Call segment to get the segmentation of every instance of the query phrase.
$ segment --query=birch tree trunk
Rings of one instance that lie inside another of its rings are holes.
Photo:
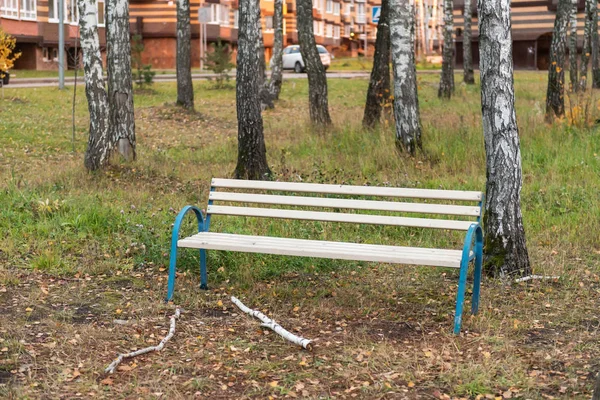
[[[453,45],[453,0],[443,0],[444,16],[444,25],[443,29],[444,45],[442,55],[442,68],[441,77],[438,94],[440,98],[450,99],[454,89],[453,64],[453,56],[454,52]]]
[[[571,0],[559,0],[558,8],[555,20],[550,51],[550,62],[548,74],[548,81],[546,103],[546,121],[551,122],[555,116],[559,118],[564,117],[564,77],[565,53],[567,38],[567,26],[569,22],[569,15],[571,7]]]
[[[577,0],[572,0],[572,5],[570,15],[570,26],[569,49],[569,66],[570,86],[570,90],[574,92],[578,91],[578,76],[577,53]]]
[[[582,52],[581,59],[579,88],[581,91],[585,91],[587,86],[588,62],[592,51],[591,47],[592,33],[592,22],[596,8],[596,4],[595,0],[585,0],[585,9],[584,32]]]
[[[394,109],[396,133],[396,144],[399,149],[414,155],[417,149],[421,147],[421,130],[416,78],[416,72],[414,46],[415,33],[414,14],[413,8],[410,2],[405,0],[390,0],[389,9],[390,13],[389,18],[392,55],[392,62],[394,74]]]
[[[430,42],[430,53],[433,53],[434,43],[434,33],[437,32],[438,17],[437,16],[438,5],[437,0],[433,0],[432,9],[431,27]],[[438,37],[438,41],[439,43],[439,39]]]
[[[191,70],[191,34],[190,11],[190,0],[177,0],[177,38],[176,59],[177,89],[177,104],[187,109],[193,110],[194,106],[194,95]]]
[[[262,22],[262,18],[260,6],[260,0],[255,0],[258,2],[257,11],[258,15],[256,24],[258,33],[258,44],[257,51],[259,62],[259,72],[257,76],[259,80],[259,86],[261,89],[264,85],[266,77],[266,66],[265,51],[263,35]]]
[[[600,40],[598,32],[598,17],[597,2],[595,2],[592,8],[592,25],[591,29],[592,33],[592,87],[595,88],[599,88],[600,86],[600,44]]]
[[[274,11],[273,22],[274,34],[273,55],[271,61],[271,74],[269,82],[269,92],[274,100],[278,100],[280,94],[282,83],[283,63],[282,59],[283,51],[283,0],[274,0]]]
[[[259,94],[260,90],[260,83],[257,77],[260,73],[259,60],[259,32],[257,28],[259,13],[259,2],[255,0],[239,0],[239,24],[236,81],[236,103],[238,126],[238,157],[237,164],[234,174],[236,179],[245,179],[264,180],[270,178],[271,172],[267,163],[263,129],[263,124]]]
[[[107,70],[108,74],[108,94],[111,136],[117,144],[119,153],[127,160],[134,160],[136,156],[136,145],[134,111],[131,64],[131,51],[129,27],[129,7],[128,0],[107,0],[106,7]]]
[[[363,120],[363,126],[366,128],[374,128],[380,121],[383,105],[389,102],[390,98],[390,71],[389,67],[390,51],[390,37],[389,14],[389,0],[382,0],[380,18],[378,23],[373,65],[368,88]]]
[[[84,165],[90,171],[96,170],[107,164],[114,143],[111,139],[108,125],[109,109],[103,74],[102,61],[99,42],[97,22],[97,5],[96,0],[78,0],[78,5],[80,20],[80,33],[86,93],[90,118],[88,147],[85,154]]]
[[[473,60],[472,55],[472,9],[471,0],[465,0],[464,7],[464,22],[463,45],[463,58],[464,80],[465,84],[474,84]]]
[[[479,0],[478,5],[482,112],[486,160],[486,174],[487,178],[484,221],[483,225],[485,230],[484,257],[485,270],[499,276],[523,274],[528,276],[531,272],[521,212],[520,197],[522,182],[521,159],[514,97],[510,0]]]
[[[311,123],[319,127],[325,127],[331,125],[331,120],[328,109],[328,90],[325,70],[320,59],[316,45],[313,27],[312,4],[312,0],[296,0],[297,12],[297,20],[298,38],[302,57],[308,77],[309,89],[309,106]]]

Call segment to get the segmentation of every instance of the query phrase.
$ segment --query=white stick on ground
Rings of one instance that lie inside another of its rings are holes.
[[[105,373],[113,373],[119,364],[125,359],[134,357],[151,352],[155,351],[157,352],[162,350],[167,342],[172,338],[175,332],[175,321],[180,315],[180,309],[178,306],[175,311],[175,314],[170,317],[170,328],[168,334],[162,340],[158,345],[145,348],[132,352],[124,354],[119,354],[117,358],[105,369]]]
[[[311,350],[311,340],[300,337],[288,331],[258,310],[253,310],[244,305],[240,300],[233,296],[232,295],[231,300],[241,311],[258,319],[262,322],[261,326],[265,327],[270,329],[287,340],[308,350]]]
[[[534,275],[530,275],[528,276],[516,279],[515,282],[519,283],[531,280],[539,280],[554,279],[558,279],[561,277],[559,276],[550,276]]]

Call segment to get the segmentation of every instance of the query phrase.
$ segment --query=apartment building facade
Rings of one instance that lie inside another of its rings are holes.
[[[22,55],[15,65],[15,69],[56,69],[58,65],[58,0],[0,0],[0,25],[17,39],[17,46]],[[337,56],[372,55],[378,26],[374,21],[374,9],[380,5],[380,0],[313,0],[313,25],[316,41]],[[512,0],[512,23],[514,46],[514,62],[516,68],[546,69],[549,56],[549,48],[558,0]],[[142,35],[145,46],[143,61],[155,68],[171,69],[175,67],[176,40],[176,0],[130,0],[130,33]],[[237,46],[239,11],[239,0],[191,0],[192,46],[193,67],[198,67],[200,59],[201,24],[198,19],[199,9],[207,10],[210,19],[206,25],[206,41],[210,43],[219,40],[229,44],[234,54]],[[416,0],[417,18],[417,39],[419,40],[419,23],[423,28],[423,48],[430,52],[437,50],[437,38],[441,33],[441,0]],[[74,67],[78,33],[76,0],[64,0],[64,27],[66,51],[65,66]],[[263,35],[267,60],[271,58],[274,34],[273,25],[274,0],[260,0]],[[284,0],[284,46],[298,43],[295,0]],[[455,0],[455,19],[456,63],[462,65],[463,14],[464,0]],[[105,45],[104,9],[106,0],[97,0],[100,42],[103,49]],[[478,61],[478,39],[476,2],[473,0],[473,52],[475,65]],[[583,14],[584,0],[578,0],[580,46],[583,33]]]
[[[513,48],[513,60],[515,68],[538,70],[547,70],[549,66],[550,47],[558,0],[512,0],[511,5],[511,13]],[[456,54],[456,62],[458,66],[462,65],[463,59],[462,54],[463,32],[464,19],[463,15],[464,5],[464,0],[455,0],[454,18],[455,22]],[[478,65],[479,59],[477,5],[473,1],[473,52],[474,64]],[[584,25],[584,0],[577,0],[578,18],[577,32],[579,50],[582,46]]]
[[[58,68],[58,34],[59,30],[58,7],[58,0],[0,0],[0,25],[7,32],[17,39],[17,51],[21,51],[21,57],[15,62],[15,69],[45,70]],[[76,0],[64,0],[64,33],[66,50],[64,63],[71,68],[74,67],[75,51],[78,40],[78,13]],[[105,47],[104,14],[104,0],[97,0],[99,5],[98,23],[101,46]]]
[[[0,24],[4,30],[17,38],[17,50],[23,54],[16,62],[15,69],[58,69],[58,0],[0,0]],[[365,44],[368,50],[366,54],[372,54],[376,35],[376,25],[372,19],[372,7],[379,5],[380,0],[313,0],[314,29],[317,43],[323,45],[336,55],[355,56],[365,53]],[[176,48],[176,0],[130,0],[130,29],[132,34],[141,34],[145,47],[142,61],[156,68],[174,68]],[[208,9],[209,21],[206,25],[206,40],[209,44],[220,40],[229,44],[232,51],[236,51],[238,34],[239,6],[238,0],[191,0],[192,48],[193,66],[198,67],[200,60],[200,44],[203,31],[198,19],[199,8]],[[64,26],[66,53],[64,64],[73,69],[78,45],[78,12],[75,0],[64,0]],[[274,37],[273,22],[274,0],[260,0],[263,35],[267,60],[271,57]],[[298,43],[294,0],[285,0],[284,5],[284,45]],[[98,0],[98,18],[101,47],[105,49],[105,0]]]

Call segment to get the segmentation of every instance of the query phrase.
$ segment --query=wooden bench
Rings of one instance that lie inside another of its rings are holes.
[[[178,247],[200,249],[200,277],[202,290],[207,288],[206,250],[219,250],[310,257],[456,268],[460,268],[453,333],[458,334],[461,326],[468,268],[470,261],[474,260],[474,282],[472,298],[472,314],[477,313],[480,291],[483,237],[479,222],[482,214],[483,193],[474,191],[464,191],[360,186],[223,179],[212,179],[208,204],[205,215],[195,206],[185,206],[176,217],[172,235],[167,301],[172,299],[175,284],[177,251]],[[260,236],[213,232],[209,232],[211,217],[216,215],[223,215],[383,225],[465,231],[466,235],[462,249],[446,249],[411,247]],[[197,217],[199,233],[179,240],[180,224],[188,211],[193,211]],[[425,215],[419,218],[396,215],[399,213],[445,215],[460,216],[461,220],[432,218]],[[333,212],[333,210],[382,211],[393,215],[378,215],[361,213]],[[388,201],[384,198],[412,198],[421,202]],[[432,203],[431,200],[464,203],[461,205]],[[356,199],[356,197],[383,198],[379,200]],[[334,198],[330,195],[351,196],[355,198]],[[263,206],[250,208],[247,204]],[[328,197],[314,197],[315,194]],[[306,210],[296,207],[311,208]]]

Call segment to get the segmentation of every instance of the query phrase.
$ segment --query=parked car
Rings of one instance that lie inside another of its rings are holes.
[[[3,76],[2,80],[2,84],[5,85],[9,84],[10,79],[10,75],[8,71],[5,71],[0,73],[0,76]]]
[[[297,73],[302,73],[305,69],[305,65],[300,52],[300,45],[291,45],[286,47],[283,51],[283,70],[293,70]],[[325,47],[321,45],[317,45],[317,49],[322,63],[326,71],[329,67],[331,62],[331,57],[329,53]]]

